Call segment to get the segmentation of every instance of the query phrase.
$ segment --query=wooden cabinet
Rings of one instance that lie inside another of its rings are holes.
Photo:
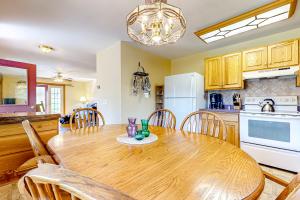
[[[227,142],[228,142],[238,147],[240,147],[240,142],[239,123],[239,113],[223,112],[215,112],[211,110],[208,110],[218,115],[222,120],[223,118],[226,127],[227,137]]]
[[[212,90],[221,89],[223,85],[223,76],[222,61],[221,63],[222,59],[221,57],[217,57],[213,58],[210,58],[205,60],[205,67],[206,65],[205,73],[205,89],[208,90]]]
[[[52,137],[58,134],[58,118],[61,116],[56,114],[50,115],[36,115],[30,114],[27,116],[20,116],[21,114],[15,116],[11,116],[3,117],[0,114],[0,183],[7,181],[11,178],[14,178],[13,175],[14,170],[28,160],[34,157],[34,155],[30,143],[21,123],[24,120],[28,119],[32,124],[45,144]]]
[[[299,49],[298,51],[299,45],[299,41],[297,40],[291,40],[293,41],[288,41],[268,46],[268,68],[275,68],[288,66],[297,65],[299,64]]]
[[[205,64],[206,69],[205,70],[205,89],[208,90],[232,89],[239,89],[243,88],[242,72],[241,65],[241,53],[233,53],[235,54],[230,54],[220,57],[218,57],[206,59]]]
[[[228,142],[238,147],[240,147],[239,130],[239,122],[235,122],[225,121],[226,128],[227,132],[227,142]]]
[[[243,51],[242,61],[243,59],[243,71],[254,71],[264,69],[268,67],[268,56],[267,58],[268,52],[268,48],[266,47],[262,47],[254,49]]]
[[[266,69],[287,67],[300,65],[300,61],[299,40],[291,40],[264,47],[262,47],[243,51],[242,53],[234,53],[207,59],[205,61],[205,90],[221,90],[240,89],[244,89],[244,82],[242,78],[242,72],[263,70]],[[297,86],[300,87],[300,73],[297,77]]]
[[[226,55],[222,57],[223,77],[223,88],[226,89],[242,88],[243,86],[241,63],[241,53],[234,53],[236,54],[232,54]]]
[[[264,47],[243,51],[243,71],[253,71],[271,68],[290,67],[288,66],[298,65],[299,63],[299,40],[290,40],[292,41],[288,41],[271,45],[267,47]]]

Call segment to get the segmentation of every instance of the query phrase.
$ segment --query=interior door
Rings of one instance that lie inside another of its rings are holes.
[[[65,113],[65,109],[64,100],[65,99],[64,92],[64,88],[63,86],[49,85],[48,92],[48,104],[49,112],[54,113],[58,113],[63,114]]]
[[[238,89],[243,87],[242,74],[241,57],[241,53],[234,53],[236,54],[231,54],[223,56],[222,60],[223,64],[223,88],[238,88]]]
[[[205,69],[205,88],[206,90],[210,90],[221,89],[223,85],[223,75],[222,77],[223,72],[221,60],[221,57],[217,57],[215,58],[211,58],[206,60],[205,63],[206,68]]]

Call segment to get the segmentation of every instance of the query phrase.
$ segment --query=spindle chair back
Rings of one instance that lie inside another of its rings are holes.
[[[181,132],[182,131],[186,131],[194,133],[198,133],[210,136],[221,139],[226,141],[227,140],[226,127],[224,122],[217,114],[209,112],[203,111],[198,111],[190,114],[184,119],[180,127]]]
[[[99,127],[105,125],[105,120],[102,114],[98,111],[94,109],[90,108],[81,108],[83,109],[78,109],[74,111],[70,118],[70,126],[71,130],[82,129],[80,128]]]
[[[21,178],[18,183],[18,187],[20,192],[24,199],[41,200],[107,200],[130,200],[134,199],[129,196],[106,185],[98,183],[89,178],[80,175],[72,171],[57,165],[47,164],[39,164],[38,168],[34,169],[30,171]]]
[[[150,115],[148,119],[149,121],[149,125],[156,126],[158,126],[166,128],[170,128],[175,129],[176,125],[176,118],[174,114],[170,110],[166,109],[161,109],[157,110]]]

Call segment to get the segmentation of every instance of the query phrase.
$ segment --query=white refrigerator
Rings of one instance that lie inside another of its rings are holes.
[[[186,74],[182,74],[170,76],[165,77],[165,81],[164,85],[165,89],[164,104],[165,108],[171,110],[174,114],[176,118],[176,129],[180,129],[180,125],[183,120],[189,113],[205,108],[206,102],[204,96],[204,77],[197,73],[188,73]]]

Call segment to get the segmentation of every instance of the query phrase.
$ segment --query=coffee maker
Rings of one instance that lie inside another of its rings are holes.
[[[218,93],[213,93],[211,94],[210,95],[210,109],[224,109],[223,99],[222,94]]]

